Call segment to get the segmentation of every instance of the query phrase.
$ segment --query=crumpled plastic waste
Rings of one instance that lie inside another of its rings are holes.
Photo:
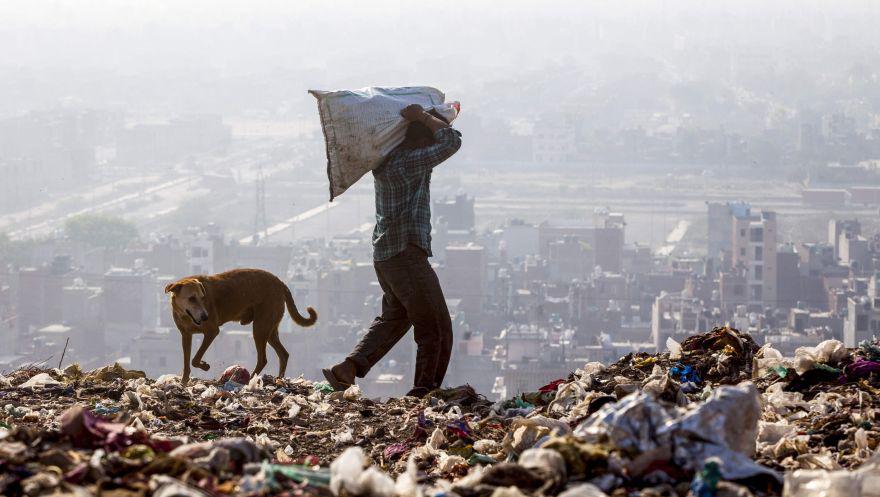
[[[748,382],[738,386],[722,386],[714,390],[708,400],[690,410],[685,410],[672,405],[664,405],[649,394],[637,391],[616,403],[607,405],[577,427],[574,434],[591,443],[606,443],[619,450],[631,460],[630,470],[641,472],[653,460],[673,460],[682,467],[692,471],[698,470],[709,457],[718,457],[726,462],[721,469],[723,477],[728,480],[739,480],[763,475],[780,482],[780,477],[775,471],[754,463],[750,457],[754,453],[758,421],[761,415],[760,397],[754,385]]]
[[[880,452],[869,461],[854,471],[838,470],[797,470],[786,474],[782,497],[880,497]]]
[[[348,401],[355,401],[359,399],[362,395],[360,387],[356,385],[352,385],[343,392],[343,398]]]
[[[560,453],[554,450],[542,448],[532,448],[524,451],[520,456],[518,462],[520,465],[534,472],[544,479],[558,485],[566,481],[567,473],[565,460]]]
[[[396,484],[392,478],[373,467],[368,467],[363,450],[359,447],[349,447],[330,466],[330,475],[329,488],[334,495],[340,495],[343,490],[349,495],[365,495],[377,497],[394,497]]]
[[[528,418],[517,418],[512,420],[507,433],[502,441],[503,450],[509,455],[517,455],[529,448],[534,447],[537,442],[542,438],[553,434],[562,435],[567,434],[571,432],[571,427],[566,423],[550,418],[543,416],[536,416]]]
[[[696,383],[700,383],[700,377],[697,371],[692,366],[679,363],[676,363],[669,371],[670,376],[675,378],[682,383],[691,382]]]
[[[671,337],[668,337],[665,345],[666,345],[670,360],[677,360],[681,358],[682,352],[681,344],[677,341]]]
[[[830,366],[834,366],[850,354],[841,341],[831,339],[820,342],[816,347],[800,347],[795,350],[795,368],[800,375],[820,364],[824,364]]]
[[[62,384],[47,373],[40,373],[35,375],[19,386],[19,388],[41,388],[57,386]]]

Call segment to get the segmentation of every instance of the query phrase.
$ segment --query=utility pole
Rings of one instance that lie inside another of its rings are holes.
[[[267,219],[265,201],[265,179],[263,173],[262,166],[259,166],[258,173],[255,183],[255,213],[254,230],[252,240],[253,245],[258,245],[266,235],[267,225]]]

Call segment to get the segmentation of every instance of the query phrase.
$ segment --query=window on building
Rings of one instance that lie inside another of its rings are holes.
[[[750,233],[750,241],[755,242],[763,242],[763,228],[757,227],[755,228],[751,228]]]
[[[741,237],[745,237],[746,235],[746,231],[745,229],[741,229],[740,231],[740,235]]]
[[[760,285],[752,285],[751,288],[751,299],[754,300],[761,300],[763,297],[763,287]]]
[[[762,261],[763,259],[763,247],[761,246],[758,246],[754,247],[754,260],[757,261]]]
[[[856,320],[856,332],[864,332],[868,331],[868,322],[869,320],[867,315],[857,315]]]
[[[871,332],[876,334],[876,333],[880,332],[880,320],[871,320]]]
[[[733,290],[733,294],[740,297],[744,295],[744,287],[741,285],[735,285]]]
[[[757,264],[754,268],[754,279],[757,280],[762,280],[763,278],[763,267]]]
[[[746,253],[746,249],[744,248],[740,248],[740,256],[745,257]]]

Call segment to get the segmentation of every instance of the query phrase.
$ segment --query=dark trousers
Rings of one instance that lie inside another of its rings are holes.
[[[384,292],[381,316],[376,317],[365,335],[348,358],[356,364],[358,377],[364,377],[372,367],[382,359],[407,332],[410,327],[414,327],[414,337],[417,347],[414,387],[432,390],[441,386],[450,360],[453,338],[451,320],[437,275],[428,261],[427,253],[417,246],[411,244],[401,253],[385,261],[376,261],[374,265],[380,286]]]

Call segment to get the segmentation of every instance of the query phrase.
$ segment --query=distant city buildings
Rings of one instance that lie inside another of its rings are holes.
[[[880,269],[880,245],[857,218],[832,219],[819,242],[800,243],[781,239],[778,214],[735,201],[706,203],[705,254],[680,254],[626,241],[627,220],[621,213],[599,208],[578,218],[529,223],[515,218],[487,229],[477,229],[474,197],[460,195],[435,201],[434,266],[443,284],[456,342],[448,382],[473,384],[478,390],[500,396],[538,388],[547,377],[563,377],[587,361],[611,361],[630,352],[665,350],[670,339],[678,341],[717,325],[728,324],[750,332],[759,343],[771,343],[785,353],[825,338],[839,338],[851,347],[880,333],[880,298],[877,273]],[[281,330],[296,372],[318,378],[321,366],[341,360],[382,308],[382,292],[375,279],[367,231],[328,239],[304,239],[292,244],[243,245],[226,237],[222,226],[210,224],[185,230],[179,238],[160,233],[125,247],[95,249],[79,245],[61,236],[40,242],[30,254],[30,264],[19,267],[8,265],[0,276],[0,337],[10,346],[0,357],[0,367],[12,367],[59,354],[67,346],[65,361],[78,361],[89,367],[117,361],[152,375],[180,372],[180,344],[163,289],[167,283],[187,274],[218,272],[235,267],[261,267],[284,278],[301,306],[314,305],[320,317],[316,328],[302,329],[285,320]],[[361,384],[369,395],[397,395],[405,391],[412,374],[415,345],[405,337]],[[249,327],[229,323],[206,356],[214,371],[235,363],[251,364],[255,354]]]

